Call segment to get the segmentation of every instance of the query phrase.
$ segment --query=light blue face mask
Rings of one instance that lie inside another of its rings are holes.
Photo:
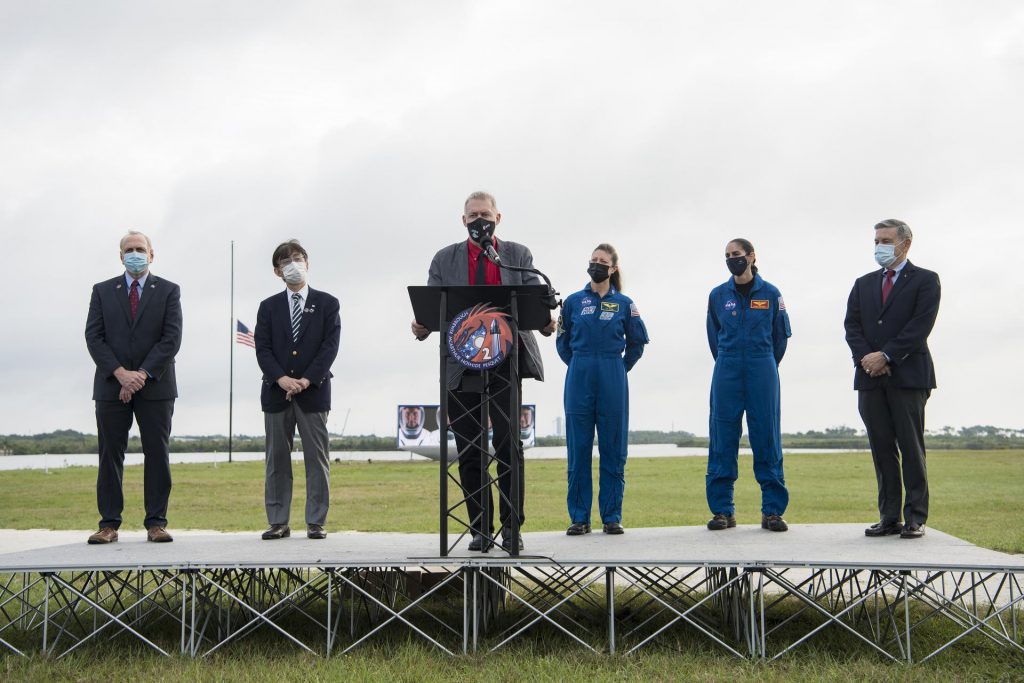
[[[136,252],[129,252],[123,255],[123,260],[126,270],[131,274],[141,274],[147,270],[149,263],[149,259],[148,254]]]
[[[887,268],[896,262],[897,258],[895,252],[896,245],[892,244],[876,244],[874,252],[874,257],[877,263],[883,268]]]

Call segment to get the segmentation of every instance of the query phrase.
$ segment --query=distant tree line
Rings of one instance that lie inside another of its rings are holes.
[[[54,432],[32,435],[0,435],[0,455],[63,454],[94,453],[98,450],[97,436],[72,430],[59,430]],[[378,451],[393,450],[397,447],[395,437],[379,437],[372,435],[341,436],[331,434],[330,439],[330,449],[341,451]],[[192,436],[172,437],[169,445],[171,452],[228,452],[228,437],[220,435],[209,436]],[[238,435],[232,439],[232,450],[238,452],[262,452],[265,447],[265,436]],[[138,437],[131,437],[127,449],[131,453],[142,452],[141,443]],[[296,448],[301,447],[297,437],[295,441]]]
[[[988,450],[1024,448],[1024,429],[1013,429],[990,426],[973,426],[956,429],[948,426],[926,433],[926,446],[932,449]],[[93,453],[97,451],[97,436],[70,430],[57,431],[33,435],[0,435],[0,455],[62,454]],[[823,430],[783,434],[783,446],[789,448],[868,449],[867,438],[863,430],[841,426]],[[708,438],[681,431],[636,430],[629,433],[630,444],[673,443],[681,447],[708,447]],[[395,436],[357,435],[348,436],[330,435],[330,449],[337,451],[388,451],[397,449]],[[229,449],[226,435],[171,437],[170,448],[172,452],[225,452]],[[238,435],[233,438],[232,449],[238,452],[263,452],[265,440],[263,436]],[[565,445],[565,437],[538,436],[536,446],[560,447]],[[142,452],[139,437],[131,437],[128,444],[128,452]],[[747,437],[743,435],[740,446],[749,447]]]

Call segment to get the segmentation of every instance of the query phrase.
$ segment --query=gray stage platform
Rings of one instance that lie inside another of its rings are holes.
[[[621,536],[566,537],[563,532],[527,532],[525,553],[515,558],[496,548],[487,553],[456,552],[441,558],[436,534],[332,532],[326,540],[310,541],[303,536],[263,542],[258,533],[178,533],[173,544],[150,544],[140,532],[125,532],[119,544],[87,546],[85,533],[33,531],[14,539],[36,547],[0,553],[0,651],[22,655],[38,642],[43,652],[60,658],[85,645],[116,637],[135,638],[161,654],[208,655],[259,630],[270,631],[307,652],[328,656],[349,651],[386,632],[406,632],[448,654],[495,650],[542,626],[569,645],[600,652],[634,652],[651,644],[679,648],[707,642],[734,656],[778,659],[829,628],[893,661],[924,661],[964,641],[974,648],[996,646],[1023,655],[1024,556],[987,550],[932,528],[923,539],[865,538],[862,524],[795,525],[784,535],[749,526],[713,533],[701,527],[629,529]]]
[[[781,534],[743,525],[722,532],[711,532],[703,527],[680,527],[629,529],[623,536],[608,536],[599,532],[580,537],[568,537],[562,532],[525,532],[525,553],[514,559],[497,548],[485,553],[456,552],[445,558],[439,557],[437,536],[430,534],[336,532],[317,542],[300,535],[276,541],[261,541],[258,532],[178,536],[173,544],[151,544],[138,533],[108,546],[90,546],[81,541],[10,553],[0,552],[0,573],[135,569],[321,567],[391,567],[470,564],[503,566],[556,564],[588,566],[834,567],[845,568],[1024,572],[1024,555],[1013,555],[986,549],[931,528],[924,538],[911,540],[896,537],[866,538],[861,524],[833,524],[829,525],[793,525],[789,532]],[[46,531],[39,531],[40,543],[45,543]]]

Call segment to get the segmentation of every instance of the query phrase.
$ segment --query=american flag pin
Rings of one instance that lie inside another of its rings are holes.
[[[121,287],[121,284],[117,284],[116,287],[118,289],[122,288]]]

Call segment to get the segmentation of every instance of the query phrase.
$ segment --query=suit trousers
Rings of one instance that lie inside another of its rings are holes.
[[[929,498],[924,440],[925,418],[925,405],[930,394],[929,389],[905,389],[892,386],[888,381],[878,388],[858,391],[858,408],[865,425],[871,449],[878,487],[878,505],[881,523],[899,523],[904,487],[907,494],[902,504],[903,522],[923,525],[927,520]]]
[[[293,484],[291,456],[295,431],[297,425],[303,450],[306,482],[306,494],[305,517],[306,524],[324,525],[328,514],[330,493],[329,484],[330,477],[329,440],[327,425],[328,412],[304,412],[293,399],[284,411],[265,414],[266,455],[265,505],[268,521],[271,525],[289,523]]]
[[[493,502],[490,489],[489,455],[479,447],[482,432],[486,434],[481,402],[483,393],[459,390],[449,392],[449,413],[459,455],[459,476],[472,531],[489,536],[493,533]],[[510,525],[512,505],[511,467],[514,439],[521,453],[518,425],[520,411],[518,407],[509,417],[509,364],[505,363],[489,373],[490,381],[487,390],[491,398],[488,409],[493,429],[493,445],[497,462],[500,519],[502,528]],[[520,527],[525,520],[523,509],[525,472],[522,457],[517,457],[516,464],[518,476],[518,516]],[[484,513],[485,501],[488,512]]]
[[[168,446],[175,399],[149,400],[133,398],[129,402],[101,400],[95,400],[98,435],[99,465],[97,479],[97,505],[101,518],[99,526],[117,529],[121,526],[124,503],[122,485],[124,458],[133,418],[137,421],[144,455],[144,505],[146,513],[144,524],[146,528],[168,526],[166,517],[170,491],[172,486]]]

